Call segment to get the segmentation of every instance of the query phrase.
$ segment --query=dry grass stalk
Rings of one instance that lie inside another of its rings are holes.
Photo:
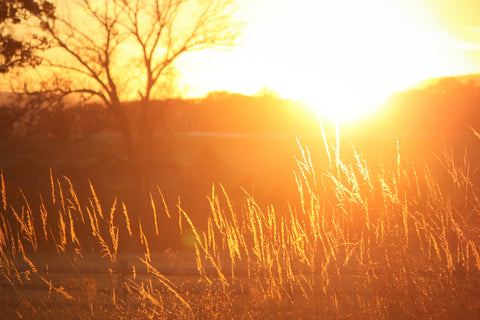
[[[208,199],[211,211],[204,228],[200,228],[182,208],[179,201],[177,217],[169,212],[163,195],[159,190],[166,217],[177,224],[181,233],[193,233],[197,268],[203,299],[198,299],[198,294],[178,286],[156,267],[149,243],[149,237],[139,220],[138,234],[133,234],[126,205],[118,206],[116,198],[106,215],[102,212],[101,202],[90,182],[90,199],[82,206],[70,180],[63,178],[63,183],[50,173],[52,203],[46,203],[40,196],[40,205],[33,210],[22,191],[22,204],[8,203],[3,172],[0,172],[0,191],[2,199],[0,233],[0,286],[11,288],[20,299],[33,299],[26,294],[28,285],[40,283],[51,300],[56,295],[69,302],[73,312],[84,309],[90,317],[97,309],[92,299],[85,308],[80,305],[73,287],[68,287],[41,257],[43,248],[57,248],[56,258],[71,264],[87,261],[89,255],[99,255],[104,263],[118,262],[119,230],[123,223],[130,236],[139,237],[143,246],[140,259],[147,271],[146,275],[111,269],[98,277],[124,277],[109,291],[112,316],[127,314],[131,317],[188,318],[216,308],[197,303],[213,303],[216,297],[229,297],[239,294],[232,307],[244,316],[269,309],[267,316],[281,315],[283,309],[301,317],[300,310],[316,316],[372,319],[435,318],[448,318],[462,311],[473,317],[479,315],[480,306],[469,292],[480,277],[480,255],[477,219],[480,215],[480,190],[472,180],[474,174],[466,156],[459,163],[450,151],[442,154],[446,177],[439,182],[437,170],[428,163],[411,163],[402,155],[399,142],[391,164],[372,169],[366,160],[354,149],[349,158],[345,147],[340,151],[340,137],[337,129],[336,143],[330,145],[324,136],[326,163],[314,163],[309,149],[302,149],[297,160],[298,169],[294,175],[299,197],[292,200],[288,210],[282,211],[272,206],[261,207],[251,194],[244,192],[243,206],[235,207],[223,186],[213,187]],[[154,197],[150,193],[150,204],[153,210],[155,242],[161,234],[161,226]],[[226,317],[230,309],[226,307],[216,315]],[[40,310],[46,310],[43,304],[34,306]],[[118,210],[122,210],[123,219],[118,219]],[[440,303],[445,307],[440,312],[436,306]],[[242,297],[250,302],[241,304]]]

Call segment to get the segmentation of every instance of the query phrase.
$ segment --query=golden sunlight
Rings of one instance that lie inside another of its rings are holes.
[[[0,0],[0,319],[48,319],[359,319],[392,320],[415,319],[480,319],[480,27],[480,0]],[[34,48],[46,36],[46,48]]]
[[[420,4],[416,1],[381,1],[373,0],[361,1],[283,1],[263,0],[255,4],[245,1],[240,14],[247,23],[244,37],[239,47],[232,52],[212,54],[208,52],[183,60],[179,67],[182,73],[188,73],[188,83],[191,95],[203,95],[212,87],[249,94],[268,86],[283,97],[301,101],[318,112],[318,116],[343,123],[354,122],[371,114],[394,92],[408,88],[427,78],[466,73],[472,73],[472,61],[465,57],[462,45],[442,24],[425,3]]]
[[[459,72],[461,68],[449,54],[440,50],[439,39],[428,29],[433,27],[429,16],[420,11],[422,7],[411,5],[411,7],[393,6],[391,2],[386,3],[377,1],[361,2],[323,2],[303,1],[287,7],[270,28],[277,31],[274,41],[280,45],[272,54],[284,62],[282,67],[286,71],[282,82],[277,83],[278,91],[287,96],[291,96],[303,101],[310,107],[318,111],[320,115],[340,122],[352,122],[371,113],[393,92],[404,88],[428,77],[436,76],[438,72]],[[415,12],[416,17],[411,16],[410,12]]]

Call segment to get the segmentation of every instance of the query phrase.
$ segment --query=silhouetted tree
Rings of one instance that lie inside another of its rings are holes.
[[[31,17],[41,17],[45,19],[55,20],[55,7],[51,2],[42,0],[0,0],[0,74],[6,73],[17,67],[24,67],[29,66],[34,67],[40,64],[42,60],[39,53],[48,47],[48,43],[45,34],[42,33],[41,27],[38,23],[34,25],[31,24]],[[25,128],[25,123],[34,113],[36,106],[34,102],[36,98],[34,97],[27,103],[24,97],[16,94],[12,94],[6,98],[2,97],[0,117],[0,133],[1,139],[0,148],[6,146],[12,145],[12,138]],[[18,143],[14,142],[13,144],[18,148]]]
[[[145,194],[148,184],[153,123],[150,102],[156,91],[161,87],[162,77],[166,75],[176,60],[187,52],[209,48],[223,48],[233,46],[239,33],[239,24],[232,20],[233,0],[73,0],[63,7],[57,7],[54,19],[47,15],[36,15],[46,33],[52,49],[45,54],[45,66],[57,68],[74,80],[70,85],[60,88],[50,88],[63,94],[78,93],[93,95],[100,98],[113,115],[122,135],[127,158],[132,176],[132,188],[136,193]],[[123,102],[127,100],[140,100],[136,119],[132,120],[127,115]]]
[[[18,32],[18,28],[24,28],[23,24],[29,21],[32,16],[42,17],[42,19],[54,20],[55,7],[51,2],[42,0],[0,0],[0,73],[5,73],[15,67],[34,66],[38,65],[41,61],[40,56],[36,54],[36,50],[44,50],[47,46],[47,40],[45,36],[40,35],[41,31],[40,28],[28,34],[24,32]]]

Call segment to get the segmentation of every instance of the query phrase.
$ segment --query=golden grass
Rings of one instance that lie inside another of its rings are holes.
[[[337,131],[336,141],[330,144],[325,136],[324,163],[314,163],[308,149],[301,146],[294,178],[297,184],[298,196],[290,200],[289,210],[281,212],[272,206],[261,207],[253,196],[244,191],[243,204],[233,204],[222,186],[214,186],[209,196],[210,214],[204,227],[200,228],[179,205],[177,214],[168,210],[163,194],[157,189],[162,203],[156,203],[153,192],[149,196],[154,232],[146,234],[140,218],[136,229],[124,203],[116,200],[109,206],[103,206],[90,182],[90,199],[81,203],[70,180],[50,173],[51,194],[40,201],[38,208],[32,208],[23,192],[21,204],[9,203],[3,171],[0,175],[1,212],[0,233],[0,318],[34,319],[39,314],[52,319],[77,317],[87,319],[220,318],[416,319],[420,318],[443,319],[459,318],[472,319],[480,316],[480,228],[480,190],[473,180],[473,170],[466,155],[461,163],[456,163],[453,153],[447,151],[441,155],[442,170],[424,162],[412,163],[402,156],[397,141],[397,153],[389,162],[373,168],[355,149],[347,154]],[[193,233],[196,272],[179,278],[183,271],[178,269],[172,274],[162,274],[148,243],[161,240],[162,227],[158,208],[163,208],[166,216],[183,233]],[[121,236],[138,238],[144,247],[134,260],[119,255]],[[83,270],[88,266],[94,270],[87,276]],[[69,272],[58,272],[60,266]]]

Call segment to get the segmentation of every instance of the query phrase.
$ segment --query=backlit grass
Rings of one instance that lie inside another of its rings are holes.
[[[307,147],[299,147],[298,168],[293,176],[299,193],[289,201],[289,210],[279,211],[272,206],[261,207],[253,196],[245,191],[242,204],[232,203],[222,185],[214,185],[208,199],[211,210],[206,222],[198,225],[180,206],[168,209],[159,190],[152,190],[150,197],[151,212],[137,222],[120,199],[102,204],[90,184],[90,198],[81,202],[69,178],[50,175],[51,194],[39,196],[41,204],[33,206],[20,189],[21,201],[11,202],[1,173],[0,238],[0,318],[47,319],[74,318],[84,319],[241,318],[402,319],[472,319],[480,316],[480,191],[474,182],[476,173],[467,156],[458,164],[455,155],[447,151],[439,157],[440,166],[424,162],[409,162],[399,151],[384,163],[371,164],[353,149],[342,150],[338,137],[333,143],[326,139],[321,161],[313,161]],[[149,250],[153,241],[161,241],[162,229],[160,215],[165,215],[178,231],[179,239],[189,239],[191,248],[185,252],[156,253]],[[122,253],[122,237],[139,239],[143,249],[135,253]],[[146,223],[153,223],[153,233],[144,232]]]

